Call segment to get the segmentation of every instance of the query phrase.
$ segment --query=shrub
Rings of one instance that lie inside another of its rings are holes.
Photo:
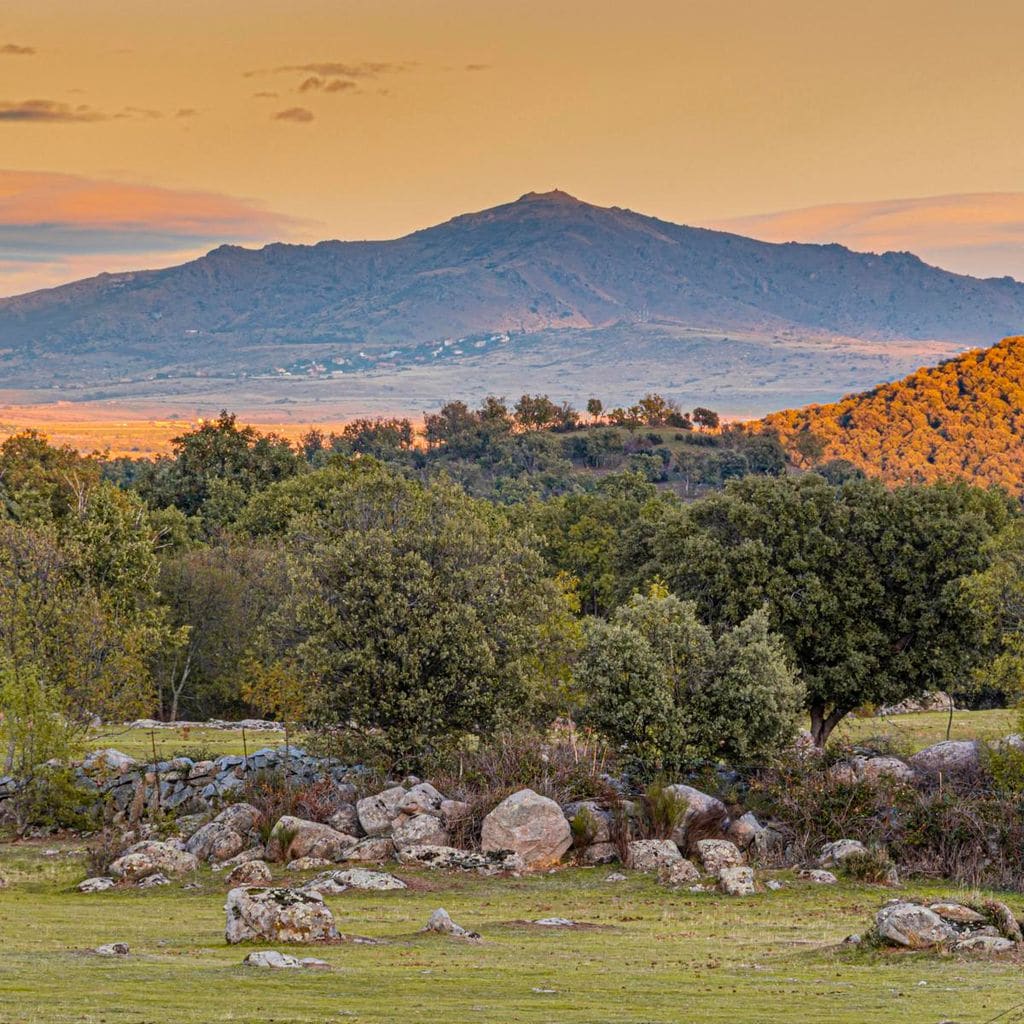
[[[94,802],[94,795],[81,786],[70,767],[45,765],[38,769],[17,791],[10,801],[19,833],[31,827],[53,830],[64,829],[86,830],[94,827],[99,817]]]
[[[688,808],[687,801],[670,790],[663,780],[655,780],[647,788],[641,798],[640,803],[645,834],[642,838],[669,839],[682,823]]]
[[[124,844],[119,831],[114,829],[105,828],[91,838],[86,846],[85,857],[86,868],[90,877],[107,875],[110,866],[122,853]]]
[[[884,847],[872,846],[864,852],[851,854],[844,858],[841,863],[841,871],[847,877],[855,881],[876,884],[892,884],[896,879],[896,867]]]

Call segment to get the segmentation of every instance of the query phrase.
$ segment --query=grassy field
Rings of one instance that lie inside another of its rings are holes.
[[[329,897],[340,931],[382,938],[386,944],[277,948],[329,961],[330,971],[260,971],[240,966],[247,949],[223,943],[223,878],[203,872],[198,886],[80,895],[71,888],[85,871],[71,849],[47,858],[40,845],[0,846],[0,872],[11,884],[0,893],[0,1022],[7,1024],[206,1024],[261,1021],[289,1024],[342,1021],[508,1022],[720,1022],[724,1024],[890,1024],[932,1024],[951,1019],[969,1024],[991,1020],[1022,1001],[1019,962],[860,949],[839,945],[846,934],[862,932],[891,891],[845,884],[829,889],[791,881],[783,891],[736,900],[712,894],[669,893],[641,874],[616,884],[604,881],[611,868],[573,869],[516,880],[409,875],[410,891]],[[419,933],[430,912],[440,906],[485,937],[478,945]],[[105,959],[87,952],[98,944],[124,940],[132,949],[128,959]],[[590,926],[569,930],[538,927],[526,922],[556,914]],[[909,894],[951,894],[948,888],[907,886]]]
[[[284,732],[246,732],[244,743],[241,731],[208,729],[166,729],[148,730],[109,726],[95,732],[88,740],[89,749],[113,747],[140,760],[151,760],[155,740],[157,755],[161,760],[182,753],[193,757],[204,752],[212,754],[242,754],[246,748],[250,753],[264,746],[277,746],[284,742]],[[882,738],[908,754],[945,739],[948,722],[948,714],[927,712],[886,718],[847,718],[835,732],[833,742],[863,743]],[[954,713],[951,739],[998,739],[1020,729],[1019,712],[1013,709]],[[298,734],[292,741],[301,745],[302,737]]]

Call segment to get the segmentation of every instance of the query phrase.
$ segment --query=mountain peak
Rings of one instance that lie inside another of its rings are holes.
[[[515,204],[541,204],[571,206],[582,206],[587,204],[561,189],[554,189],[546,192],[538,192],[532,191],[524,194],[517,200]]]

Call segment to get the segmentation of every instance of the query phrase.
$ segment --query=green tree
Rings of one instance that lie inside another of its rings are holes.
[[[704,619],[722,629],[735,625],[765,605],[772,630],[784,637],[788,654],[805,684],[814,740],[821,746],[844,716],[865,703],[892,703],[931,689],[946,688],[967,673],[981,652],[983,622],[963,600],[962,578],[987,566],[986,541],[1010,519],[1005,498],[959,485],[904,487],[892,492],[876,481],[852,480],[837,489],[815,474],[798,479],[748,477],[673,514],[652,539],[653,557],[641,574],[659,573],[679,596],[694,598]]]

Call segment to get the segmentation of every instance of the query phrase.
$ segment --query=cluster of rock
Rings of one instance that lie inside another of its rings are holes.
[[[878,912],[875,919],[875,932],[879,941],[892,946],[920,950],[943,948],[956,952],[1003,953],[1019,949],[1024,940],[1020,923],[1006,905],[995,900],[978,908],[953,901],[935,901],[927,903],[898,899],[887,902]]]
[[[882,707],[875,713],[877,717],[927,712],[948,712],[951,708],[955,709],[955,704],[951,695],[942,691],[933,691],[916,698],[908,698],[896,704]]]
[[[326,777],[341,781],[350,769],[336,760],[315,757],[294,746],[283,746],[276,748],[263,748],[247,756],[227,755],[211,760],[198,761],[185,757],[144,764],[115,749],[93,751],[74,770],[76,783],[86,793],[92,795],[98,809],[114,821],[126,820],[132,816],[157,809],[183,814],[208,812],[238,795],[248,777],[263,772],[281,773],[297,786],[306,785]],[[4,803],[18,792],[19,782],[11,775],[0,778],[0,820],[4,819]],[[226,728],[235,724],[225,723]]]
[[[215,719],[203,721],[193,721],[179,720],[172,722],[166,722],[150,719],[140,719],[126,724],[122,727],[128,729],[147,730],[162,729],[186,732],[193,729],[235,731],[250,731],[254,732],[267,731],[285,732],[285,723],[268,720],[252,718],[234,721]]]

